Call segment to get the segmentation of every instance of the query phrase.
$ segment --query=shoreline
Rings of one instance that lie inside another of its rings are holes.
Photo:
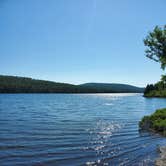
[[[155,166],[166,166],[166,146],[163,146],[159,147],[159,149],[160,157],[155,160]]]

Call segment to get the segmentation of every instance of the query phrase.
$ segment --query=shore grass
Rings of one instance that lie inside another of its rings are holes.
[[[149,116],[144,116],[140,122],[139,125],[140,129],[144,130],[148,130],[156,132],[163,135],[164,136],[166,136],[166,108],[162,109],[160,109],[156,110],[156,112]]]

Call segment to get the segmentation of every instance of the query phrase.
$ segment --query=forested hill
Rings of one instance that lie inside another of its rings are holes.
[[[90,83],[79,85],[75,85],[63,83],[58,83],[50,81],[39,80],[30,78],[13,76],[8,76],[0,75],[0,93],[129,93],[127,92],[134,93],[142,93],[144,90],[144,88],[139,88],[134,86],[122,84],[110,84],[94,83]]]
[[[127,92],[136,92],[140,93],[144,92],[144,88],[142,88],[126,84],[110,83],[88,83],[80,85],[87,88],[95,89],[95,90],[100,92],[102,91],[107,92],[111,90],[111,91],[116,93]]]

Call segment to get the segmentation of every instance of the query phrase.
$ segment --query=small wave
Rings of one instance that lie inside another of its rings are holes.
[[[92,161],[90,162],[86,162],[86,165],[88,166],[90,166],[96,163]]]
[[[105,103],[104,105],[108,106],[112,106],[114,104],[112,103]]]
[[[95,163],[94,161],[86,162],[86,165],[88,166],[92,166],[93,165],[100,164],[101,160],[97,160]]]

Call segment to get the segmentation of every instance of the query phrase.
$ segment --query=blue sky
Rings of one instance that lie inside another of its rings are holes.
[[[60,82],[65,82],[77,84],[87,82],[91,82],[126,83],[141,86],[158,81],[163,72],[160,68],[159,64],[150,60],[145,57],[143,39],[147,34],[147,32],[153,29],[155,25],[163,26],[166,22],[166,12],[165,8],[166,4],[166,0],[77,0],[0,0],[0,74],[24,76],[49,80]]]

